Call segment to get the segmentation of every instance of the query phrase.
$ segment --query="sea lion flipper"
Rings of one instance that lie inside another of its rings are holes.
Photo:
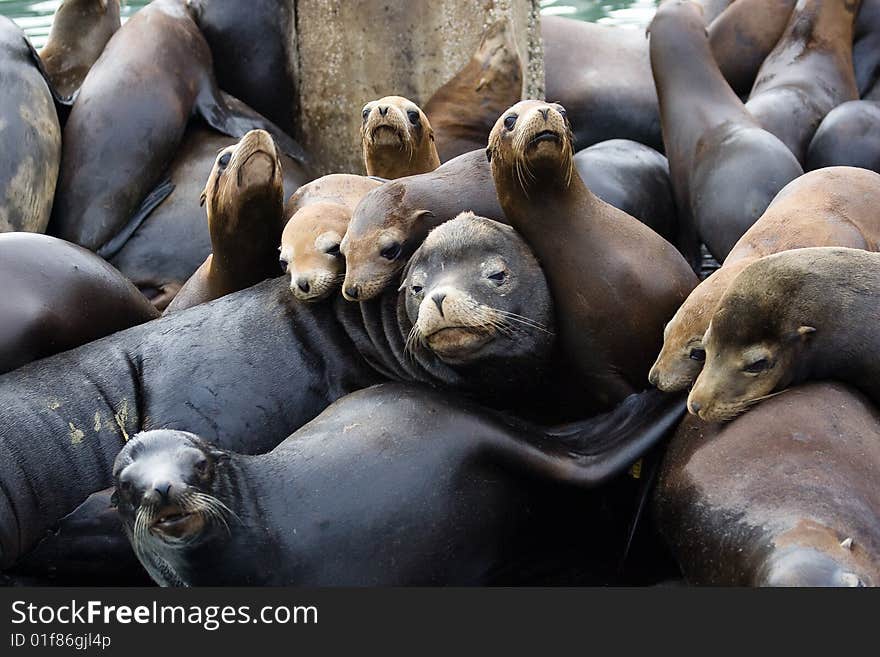
[[[121,230],[105,244],[97,250],[97,254],[103,258],[108,260],[117,254],[145,220],[174,190],[175,186],[170,178],[165,178],[143,201],[140,206]]]

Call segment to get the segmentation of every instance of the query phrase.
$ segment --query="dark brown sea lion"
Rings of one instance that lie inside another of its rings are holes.
[[[17,231],[43,232],[48,224],[54,197],[61,153],[61,132],[52,92],[40,68],[38,56],[20,28],[10,19],[0,15],[0,87],[3,91],[0,103],[0,141],[5,149],[0,160],[0,232]]]
[[[653,504],[659,527],[673,551],[688,583],[702,585],[766,586],[880,586],[880,415],[876,407],[855,391],[838,384],[816,383],[799,387],[767,401],[729,424],[706,424],[691,416],[681,424],[666,453]]]
[[[485,31],[477,50],[467,64],[451,79],[434,93],[425,105],[424,110],[433,128],[440,159],[445,162],[459,155],[484,147],[487,137],[499,113],[522,98],[523,67],[512,33],[509,20],[505,18],[494,23]]]
[[[705,20],[707,24],[712,22],[726,11],[732,5],[739,4],[743,0],[694,0],[702,9]]]
[[[614,479],[677,421],[676,409],[659,414],[636,396],[610,414],[566,427],[563,433],[527,425],[425,387],[387,383],[345,397],[266,455],[244,456],[216,448],[189,432],[163,430],[141,433],[126,444],[116,459],[113,472],[119,513],[140,559],[155,581],[165,586],[264,585],[366,586],[536,583],[551,575],[562,583],[619,583],[618,567],[636,497],[633,483]],[[590,491],[605,481],[612,485]]]
[[[220,93],[213,77],[211,52],[182,0],[155,0],[129,20],[109,41],[104,52],[85,79],[64,130],[64,146],[52,224],[54,234],[96,251],[124,229],[150,191],[162,180],[185,133],[187,122],[197,114],[212,128],[238,139],[251,129],[264,128],[277,140],[280,149],[296,159],[305,158],[301,149],[279,129],[240,102]]]
[[[399,96],[388,96],[366,104],[362,110],[361,138],[364,162],[368,175],[390,179],[430,172],[440,166],[440,161],[434,141],[434,132],[423,111],[414,102]]]
[[[660,100],[664,141],[679,213],[681,235],[678,246],[694,264],[698,255],[697,242],[702,240],[716,259],[722,262],[735,243],[765,210],[779,190],[802,173],[800,163],[780,140],[760,127],[721,75],[710,50],[704,22],[698,7],[691,2],[677,1],[660,5],[649,28],[651,60]]]
[[[200,196],[220,151],[235,144],[237,140],[212,130],[199,121],[194,121],[188,127],[183,141],[169,169],[168,182],[152,192],[158,203],[155,208],[146,208],[139,221],[133,220],[100,252],[128,278],[161,310],[165,309],[179,290],[211,252],[211,240],[204,209],[200,205]],[[280,152],[285,198],[311,178],[309,171],[291,158]]]
[[[848,101],[833,109],[823,120],[810,143],[805,166],[808,170],[840,165],[853,166],[880,172],[880,103],[872,100]]]
[[[880,0],[862,0],[855,24],[853,51],[852,55],[855,77],[860,96],[864,97],[875,84],[880,76]]]
[[[705,359],[703,336],[723,294],[739,273],[751,263],[764,256],[792,249],[816,246],[838,246],[877,251],[880,247],[880,217],[876,214],[880,203],[880,175],[862,169],[846,167],[833,167],[806,174],[788,184],[777,196],[765,212],[734,246],[723,266],[704,281],[691,293],[664,329],[663,347],[649,374],[650,383],[665,391],[685,390],[696,380]]]
[[[0,373],[12,370],[24,364],[92,341],[104,336],[155,318],[159,314],[140,293],[115,269],[93,254],[79,247],[48,236],[25,233],[0,233],[0,277],[4,289],[0,297]]]
[[[563,107],[529,99],[513,106],[500,116],[490,136],[487,150],[498,198],[506,217],[532,248],[545,270],[553,295],[562,352],[574,363],[583,395],[599,408],[611,406],[633,392],[642,389],[649,368],[661,340],[662,328],[698,281],[672,245],[633,218],[594,196],[577,174],[572,159],[571,135]]]
[[[165,312],[174,312],[215,299],[250,286],[277,274],[276,253],[284,223],[283,210],[283,185],[280,159],[272,136],[259,129],[246,134],[238,143],[221,151],[211,172],[201,197],[206,210],[213,251],[181,289]]]
[[[100,56],[110,38],[121,26],[119,0],[62,0],[53,17],[51,29],[46,44],[39,52],[49,77],[58,93],[66,97],[71,96],[78,90],[90,68]]]
[[[846,101],[859,99],[859,95],[853,71],[852,48],[854,22],[861,0],[800,0],[792,13],[785,32],[760,69],[746,106],[760,125],[783,141],[802,164],[805,160],[810,141],[823,118],[836,106]]]
[[[364,196],[356,208],[341,246],[341,251],[346,260],[346,276],[343,286],[343,296],[350,301],[363,301],[373,298],[392,282],[431,229],[465,211],[496,220],[504,220],[504,214],[499,205],[485,155],[482,150],[460,155],[432,172],[388,182]]]
[[[688,401],[689,411],[707,421],[723,421],[734,417],[768,396],[807,380],[837,379],[859,389],[876,403],[880,401],[880,333],[877,329],[877,310],[880,299],[880,253],[837,247],[815,247],[788,251],[761,258],[744,269],[734,280],[721,298],[703,340],[706,354],[705,364],[690,393]]]

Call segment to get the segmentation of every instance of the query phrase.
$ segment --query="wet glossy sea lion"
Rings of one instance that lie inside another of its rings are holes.
[[[852,56],[856,81],[860,96],[864,97],[880,77],[880,0],[862,0],[855,23],[854,39]]]
[[[837,247],[814,247],[788,251],[764,257],[748,266],[735,279],[721,298],[703,340],[706,354],[705,364],[688,397],[689,411],[707,421],[723,421],[734,417],[768,396],[807,380],[836,379],[859,389],[876,403],[880,402],[880,333],[877,329],[877,305],[880,300],[880,253]]]
[[[0,373],[12,370],[24,364],[92,341],[115,332],[156,318],[159,314],[140,293],[115,269],[93,254],[79,247],[48,236],[25,233],[0,233],[0,277],[4,290],[0,298]]]
[[[49,77],[59,94],[68,97],[78,90],[90,68],[100,56],[110,38],[121,26],[119,0],[62,0],[53,17],[51,28],[46,44],[39,52]]]
[[[462,154],[484,147],[488,135],[499,113],[522,98],[523,67],[521,59],[517,50],[509,20],[505,18],[492,24],[483,35],[478,49],[466,65],[451,79],[437,90],[425,105],[424,110],[433,128],[438,152],[442,161],[447,161]]]
[[[661,340],[662,327],[698,282],[685,261],[670,243],[630,216],[597,198],[584,184],[574,168],[570,129],[562,106],[529,99],[516,104],[501,115],[491,133],[487,150],[498,198],[508,220],[532,248],[545,271],[553,295],[561,349],[575,365],[584,397],[600,408],[611,406],[631,393],[644,388],[644,380]]]
[[[784,142],[800,162],[804,162],[810,141],[823,118],[836,106],[846,101],[859,99],[859,95],[853,71],[852,48],[854,22],[861,0],[800,0],[793,10],[785,32],[760,69],[746,107],[763,127]]]
[[[185,133],[190,116],[198,115],[213,128],[238,139],[251,129],[264,128],[274,136],[281,150],[296,159],[305,158],[302,150],[276,127],[238,101],[220,93],[213,78],[211,52],[182,0],[156,0],[140,11],[113,36],[85,80],[64,129],[64,149],[51,229],[56,235],[97,251],[138,215],[138,207],[163,178]]]
[[[434,132],[426,116],[414,102],[399,96],[388,96],[366,104],[362,110],[361,138],[364,162],[368,176],[392,179],[429,172],[440,166],[440,161],[434,141]]]
[[[705,359],[703,336],[722,296],[736,276],[747,266],[761,257],[786,250],[816,246],[838,246],[877,251],[880,247],[880,217],[876,214],[880,203],[880,175],[862,169],[846,167],[833,167],[806,174],[788,184],[777,196],[765,212],[734,246],[723,266],[704,281],[691,293],[664,329],[664,345],[649,374],[650,383],[665,391],[683,390],[696,380]]]
[[[189,432],[161,430],[138,434],[118,455],[113,472],[119,511],[137,555],[156,582],[168,586],[229,585],[357,585],[364,586],[528,583],[545,574],[537,569],[581,569],[574,582],[613,582],[634,500],[632,486],[586,491],[612,479],[677,421],[676,408],[659,415],[635,397],[613,414],[566,427],[563,433],[524,425],[428,388],[388,383],[346,396],[267,455],[244,456],[215,448]]]
[[[271,135],[261,129],[248,132],[236,145],[228,147],[219,153],[201,197],[206,210],[213,251],[173,299],[165,312],[174,312],[215,299],[250,286],[277,274],[276,251],[283,227],[283,187],[280,158]]]
[[[767,401],[729,424],[706,424],[692,417],[684,421],[669,446],[652,504],[659,526],[673,551],[688,583],[700,585],[765,586],[880,586],[880,478],[880,416],[876,407],[855,391],[838,384],[816,383],[798,387]]]
[[[455,158],[432,172],[389,182],[367,194],[356,207],[347,232],[341,244],[341,251],[346,260],[346,276],[343,286],[343,296],[350,301],[364,301],[375,297],[392,282],[431,229],[465,211],[496,220],[504,220],[504,214],[499,205],[484,152],[479,150]]]
[[[112,240],[101,252],[161,310],[165,309],[179,290],[211,252],[211,240],[204,209],[200,204],[200,196],[220,151],[235,144],[237,140],[212,130],[199,121],[189,125],[182,143],[170,167],[168,179],[172,185],[161,185],[155,192],[158,205],[144,214],[140,224],[128,223],[125,231]],[[279,153],[286,198],[311,178],[310,171],[284,153]]]
[[[665,157],[650,147],[628,140],[616,139],[598,143],[576,153],[573,159],[578,173],[590,191],[602,200],[634,217],[668,240],[675,240],[677,232],[677,212],[670,180],[668,163]]]
[[[873,100],[859,100],[844,103],[833,109],[823,120],[810,143],[805,166],[808,170],[840,165],[859,167],[880,172],[880,103]]]
[[[659,95],[664,139],[681,225],[678,246],[692,262],[697,262],[697,240],[702,240],[716,259],[722,262],[735,243],[764,211],[780,189],[802,173],[801,166],[783,142],[760,127],[721,75],[710,50],[703,19],[697,6],[690,2],[677,1],[660,5],[650,26],[651,61]]]
[[[0,107],[0,142],[5,147],[0,161],[0,232],[17,231],[43,232],[48,224],[53,202],[61,153],[61,132],[52,92],[40,68],[38,56],[20,28],[10,19],[0,15],[0,87],[3,91]]]

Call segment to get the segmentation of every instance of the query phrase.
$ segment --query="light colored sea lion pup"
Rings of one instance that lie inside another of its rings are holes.
[[[367,103],[362,110],[363,121],[361,132],[364,161],[368,175],[390,179],[430,172],[440,166],[440,161],[434,141],[434,132],[427,118],[419,107],[408,99],[398,96],[389,96]]]
[[[880,218],[876,211],[880,204],[880,175],[866,170],[850,167],[832,167],[805,174],[782,189],[765,212],[734,246],[723,266],[697,287],[682,305],[665,328],[663,347],[648,375],[650,382],[661,390],[669,392],[687,388],[696,380],[705,359],[703,336],[723,294],[741,271],[761,257],[792,249],[816,246],[840,246],[875,251],[880,250]]]
[[[90,68],[101,55],[107,42],[121,26],[119,0],[63,0],[55,13],[47,42],[39,53],[51,81],[60,95],[68,97],[78,90]]]
[[[706,421],[727,421],[763,399],[807,380],[835,379],[858,388],[876,403],[880,403],[880,331],[876,322],[880,305],[880,254],[861,250],[835,247],[814,247],[789,251],[765,257],[751,264],[736,278],[722,298],[704,337],[706,362],[688,398],[688,411]]]
[[[250,286],[276,274],[275,256],[283,226],[283,184],[280,160],[273,138],[266,131],[254,130],[246,134],[238,143],[220,151],[201,197],[206,207],[213,252],[185,284],[168,307],[166,313],[173,312],[215,299]]]

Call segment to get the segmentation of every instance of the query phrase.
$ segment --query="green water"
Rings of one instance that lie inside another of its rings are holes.
[[[656,0],[541,0],[542,13],[549,15],[561,15],[582,20],[636,27],[644,27],[649,21],[657,4]],[[46,0],[39,2],[24,0],[0,0],[0,14],[13,18],[25,31],[37,48],[44,44],[49,31],[53,15],[61,0]],[[129,0],[123,4],[123,16],[127,17],[146,4],[145,1]]]

